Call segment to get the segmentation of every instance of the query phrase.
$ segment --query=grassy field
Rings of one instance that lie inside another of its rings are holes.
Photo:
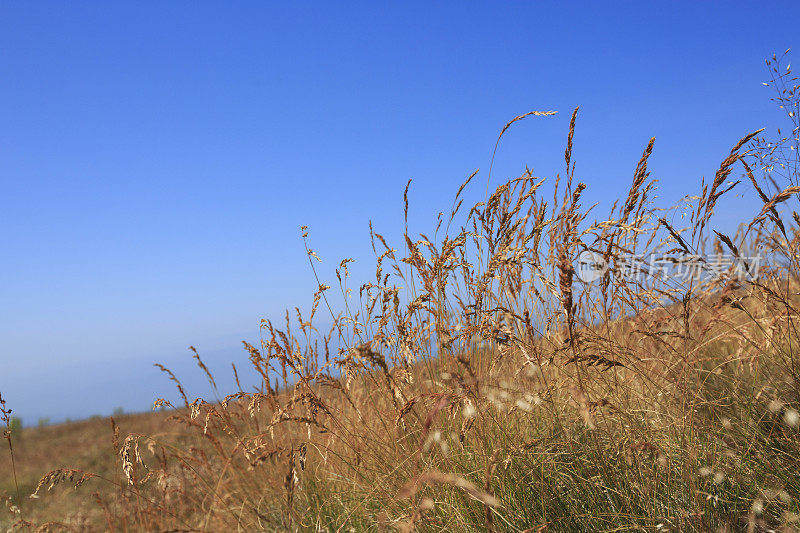
[[[108,419],[24,431],[12,437],[16,481],[11,473],[11,454],[1,459],[0,490],[8,495],[3,525],[17,530],[230,531],[797,531],[800,527],[800,365],[797,334],[800,242],[797,88],[789,71],[776,58],[773,85],[793,127],[787,138],[769,139],[764,132],[745,133],[721,159],[716,174],[675,207],[654,205],[655,185],[647,166],[655,141],[644,142],[641,160],[632,163],[632,181],[608,216],[599,216],[586,205],[592,189],[579,181],[572,150],[579,110],[574,112],[566,138],[564,174],[546,182],[527,171],[471,203],[464,200],[475,187],[473,174],[456,192],[452,207],[426,235],[406,235],[398,245],[371,230],[376,265],[375,278],[353,282],[345,259],[339,265],[335,289],[320,281],[310,312],[279,325],[263,322],[261,346],[244,345],[262,383],[241,384],[239,392],[210,401],[191,397],[170,373],[183,401],[177,406],[158,400],[169,412],[122,417],[113,430]],[[731,191],[752,195],[761,204],[732,236],[714,231],[714,215]],[[638,277],[629,272],[633,257],[658,257]],[[548,112],[517,116],[502,131],[500,138],[524,120],[548,120]],[[596,271],[575,270],[581,257],[610,267]],[[320,332],[313,325],[322,313],[334,319],[334,328]],[[195,357],[214,389],[216,382],[196,353]],[[320,259],[307,248],[312,270]]]
[[[119,485],[124,474],[119,468],[113,444],[113,431],[110,418],[95,417],[89,420],[49,426],[24,428],[14,441],[14,455],[17,481],[20,493],[27,496],[35,492],[40,480],[46,473],[66,467],[96,474],[99,478],[89,480],[80,489],[80,493],[74,490],[52,491],[26,505],[36,512],[38,523],[63,522],[72,529],[84,529],[85,525],[101,523],[103,516],[102,509],[96,505],[82,505],[80,499],[92,500],[91,493],[96,492],[106,493],[113,484]],[[156,436],[170,429],[164,413],[158,412],[134,415],[124,415],[115,421],[122,433],[130,432]],[[0,456],[0,494],[16,495],[16,487],[9,453],[5,453]],[[9,515],[0,520],[0,525],[10,526]],[[82,476],[81,472],[74,479],[76,483]]]

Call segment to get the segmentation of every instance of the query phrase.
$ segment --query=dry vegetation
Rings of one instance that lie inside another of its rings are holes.
[[[772,141],[754,132],[735,144],[710,182],[673,209],[657,209],[651,201],[655,187],[647,166],[655,142],[647,143],[628,192],[603,221],[590,218],[585,184],[578,182],[572,153],[577,111],[572,115],[565,153],[565,171],[545,193],[545,182],[528,171],[498,187],[472,208],[461,206],[472,176],[457,190],[452,209],[429,235],[406,235],[398,247],[371,230],[377,265],[374,280],[353,287],[345,259],[337,270],[338,292],[320,282],[310,313],[279,327],[264,321],[261,346],[246,345],[251,363],[263,378],[254,392],[242,385],[237,393],[211,402],[190,397],[172,374],[184,403],[170,411],[171,424],[162,426],[156,416],[124,419],[122,432],[85,423],[87,446],[105,446],[106,455],[63,441],[68,428],[29,429],[13,446],[16,476],[4,461],[0,488],[8,493],[4,523],[13,530],[76,529],[170,531],[622,531],[796,531],[800,526],[800,360],[797,355],[798,250],[798,89],[788,69],[776,58],[770,64],[772,83],[791,123],[791,132]],[[681,260],[700,255],[709,267],[720,253],[744,261],[755,254],[763,258],[757,277],[732,270],[700,279],[670,275],[624,276],[624,257],[653,253]],[[750,190],[764,205],[732,236],[713,232],[713,214],[725,192]],[[593,283],[581,283],[574,270],[578,256],[588,249],[613,267]],[[317,331],[314,319],[335,312],[335,292],[345,308],[330,331]],[[82,470],[55,470],[34,487],[32,471],[50,465],[79,464]],[[312,269],[318,258],[308,249]]]

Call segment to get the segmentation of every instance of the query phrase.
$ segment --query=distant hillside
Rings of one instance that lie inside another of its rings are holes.
[[[95,417],[87,420],[42,427],[24,428],[14,443],[15,463],[20,492],[24,502],[35,490],[41,478],[51,471],[63,468],[91,472],[105,479],[90,479],[82,486],[76,489],[84,493],[84,497],[75,497],[73,488],[68,485],[49,491],[41,491],[36,505],[26,505],[23,510],[34,514],[21,517],[40,524],[51,521],[57,521],[78,527],[88,521],[96,523],[102,515],[102,509],[88,496],[95,491],[102,493],[116,490],[113,483],[120,483],[120,478],[123,474],[121,468],[115,468],[115,461],[119,460],[113,451],[111,417]],[[175,430],[177,426],[166,420],[168,413],[155,412],[125,415],[114,419],[123,438],[130,433],[154,435],[163,435]],[[2,441],[4,449],[0,454],[0,494],[14,495],[16,491],[7,443]],[[11,524],[10,515],[3,511],[0,515],[0,529],[4,530]]]

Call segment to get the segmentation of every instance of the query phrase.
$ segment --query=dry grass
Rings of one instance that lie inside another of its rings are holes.
[[[468,210],[461,207],[472,176],[457,190],[452,209],[427,236],[406,234],[397,249],[371,230],[377,266],[374,279],[353,288],[345,259],[336,271],[343,312],[337,315],[332,289],[320,280],[309,314],[279,327],[264,321],[261,346],[244,345],[262,383],[212,402],[190,397],[173,374],[183,402],[171,413],[177,429],[164,436],[162,427],[127,427],[107,439],[106,463],[49,474],[35,500],[14,498],[10,482],[2,481],[17,506],[8,521],[28,530],[49,519],[41,507],[65,491],[50,482],[85,484],[69,494],[86,519],[65,523],[65,528],[164,531],[582,531],[591,530],[704,531],[795,531],[800,523],[800,439],[798,433],[800,369],[797,357],[798,252],[797,177],[797,89],[779,94],[790,103],[795,127],[790,137],[770,144],[756,132],[743,137],[724,158],[712,181],[675,208],[657,209],[652,202],[655,186],[647,166],[655,141],[647,142],[627,193],[605,218],[593,220],[583,202],[592,189],[577,181],[573,150],[577,110],[569,123],[564,174],[548,184],[528,171],[496,188]],[[624,257],[661,253],[678,262],[697,256],[709,261],[722,251],[739,259],[757,253],[767,260],[756,278],[739,279],[731,270],[704,282],[667,275],[629,279],[622,275]],[[715,211],[728,190],[750,187],[764,205],[734,237],[712,231]],[[592,284],[582,283],[575,275],[577,257],[589,249],[614,267]],[[22,444],[14,448],[22,494],[34,492],[28,464],[43,465]],[[71,462],[57,451],[58,429],[36,435],[37,446],[60,466]],[[330,314],[336,325],[329,331],[317,331],[314,320],[321,313]],[[777,59],[773,84],[793,84]],[[737,168],[746,176],[742,183],[728,181]],[[216,389],[216,384],[197,353],[196,361]],[[311,269],[319,258],[308,248]]]
[[[37,523],[62,522],[75,529],[81,529],[83,524],[97,524],[103,521],[103,510],[94,503],[92,492],[108,493],[115,484],[120,485],[124,475],[115,459],[111,419],[98,417],[89,420],[49,426],[24,428],[13,444],[19,488],[27,520],[33,518]],[[158,435],[165,440],[174,440],[173,436],[164,434],[176,430],[165,419],[164,412],[121,416],[114,422],[123,433]],[[12,495],[14,503],[18,502],[9,453],[0,456],[0,494]],[[66,488],[79,482],[87,472],[97,477],[85,481],[78,491]],[[36,492],[44,475],[46,480],[34,501],[27,497]],[[0,519],[0,524],[8,526],[10,514]],[[53,490],[46,490],[54,480]],[[65,486],[56,488],[56,484]]]

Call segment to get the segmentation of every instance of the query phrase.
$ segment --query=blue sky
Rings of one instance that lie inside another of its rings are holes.
[[[171,385],[150,365],[157,360],[179,369],[196,396],[207,391],[190,365],[186,347],[194,344],[214,369],[227,373],[231,361],[247,366],[238,340],[256,338],[260,318],[281,318],[284,307],[306,306],[315,287],[297,227],[307,224],[328,280],[341,257],[356,257],[355,276],[372,276],[367,221],[391,238],[400,235],[403,186],[413,177],[411,215],[415,231],[428,231],[438,211],[448,209],[457,186],[475,169],[486,171],[497,134],[508,120],[529,110],[558,110],[558,117],[521,122],[503,139],[495,165],[494,180],[517,176],[526,164],[542,177],[560,173],[569,114],[581,105],[575,144],[578,177],[590,186],[586,194],[604,204],[627,190],[635,165],[650,136],[657,137],[651,167],[665,204],[697,190],[700,177],[712,175],[733,144],[752,129],[782,125],[766,90],[764,58],[794,45],[798,36],[794,2],[749,3],[417,2],[389,3],[223,2],[0,2],[0,218],[0,391],[25,422],[148,408],[155,396],[172,395]],[[731,224],[742,211],[737,207],[721,217]]]

